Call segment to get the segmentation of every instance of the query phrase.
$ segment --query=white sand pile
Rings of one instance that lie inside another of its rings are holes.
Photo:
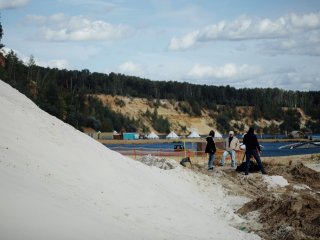
[[[263,176],[263,179],[266,184],[267,182],[268,189],[271,189],[280,187],[284,187],[290,184],[288,182],[283,176],[265,176],[267,175]]]
[[[234,214],[229,199],[221,185],[214,183],[210,177],[198,176],[182,168],[176,168],[167,172],[157,168],[150,167],[114,152],[82,133],[40,110],[35,104],[5,83],[0,81],[0,186],[1,191],[0,206],[0,233],[1,239],[11,240],[16,239],[50,240],[65,239],[71,240],[140,239],[184,239],[260,239],[256,235],[238,230],[230,225],[236,226],[243,220]]]

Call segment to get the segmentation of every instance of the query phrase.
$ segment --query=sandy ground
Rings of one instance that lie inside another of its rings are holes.
[[[209,172],[202,166],[193,165],[193,169],[199,173],[206,174],[219,179],[219,181],[231,194],[248,197],[252,200],[236,211],[237,213],[248,220],[248,224],[242,227],[247,231],[253,231],[259,235],[264,239],[288,239],[292,240],[313,239],[320,239],[320,159],[320,155],[302,155],[300,156],[295,156],[271,158],[264,158],[263,160],[268,176],[277,177],[288,182],[288,186],[275,186],[271,187],[267,184],[266,179],[260,172],[252,173],[246,176],[227,167],[216,167],[213,172]]]
[[[227,190],[227,195],[234,196],[244,197],[251,200],[243,205],[240,209],[235,209],[235,212],[248,221],[241,226],[241,230],[258,234],[262,239],[271,240],[300,240],[309,239],[311,240],[320,239],[320,155],[302,155],[298,156],[263,158],[263,162],[268,175],[263,175],[259,172],[251,173],[247,176],[230,168],[228,162],[225,167],[215,166],[214,171],[207,171],[206,165],[196,163],[191,165],[186,162],[186,167],[191,169],[199,174],[203,174],[214,178]],[[171,168],[175,165],[162,159],[157,164],[167,168]]]

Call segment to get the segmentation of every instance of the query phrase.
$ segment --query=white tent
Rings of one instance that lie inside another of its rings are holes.
[[[190,135],[186,136],[189,138],[200,138],[200,136],[196,131],[192,131]]]
[[[222,134],[220,133],[216,130],[215,132],[215,136],[213,137],[218,138],[223,138]]]
[[[146,136],[148,137],[146,138],[151,139],[159,139],[159,136],[153,132],[152,132]]]
[[[165,137],[169,139],[175,139],[180,137],[173,131],[172,131]]]

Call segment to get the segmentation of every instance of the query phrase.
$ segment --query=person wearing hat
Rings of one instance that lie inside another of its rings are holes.
[[[229,154],[231,158],[231,167],[235,169],[236,169],[237,165],[236,156],[236,151],[238,151],[240,147],[240,143],[237,137],[235,136],[233,131],[229,131],[229,136],[225,139],[224,146],[225,151],[224,152],[222,155],[222,158],[220,164],[222,166],[224,166],[225,162],[225,159]]]

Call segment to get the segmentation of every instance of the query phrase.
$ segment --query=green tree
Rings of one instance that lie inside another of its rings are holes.
[[[220,130],[229,131],[229,123],[231,119],[241,120],[244,116],[239,116],[236,110],[236,106],[247,106],[255,109],[252,116],[248,110],[245,115],[252,117],[247,123],[252,123],[254,119],[265,118],[271,120],[275,119],[283,122],[280,129],[288,131],[292,129],[299,130],[300,116],[281,109],[293,107],[303,109],[307,115],[311,117],[310,129],[317,129],[318,120],[320,116],[320,96],[319,91],[302,92],[296,91],[287,91],[279,89],[236,89],[232,87],[198,85],[173,81],[153,81],[136,77],[113,73],[108,74],[92,73],[88,70],[60,70],[41,67],[36,65],[32,54],[28,63],[24,64],[12,50],[5,57],[6,64],[4,68],[0,68],[0,78],[30,97],[31,96],[41,108],[80,129],[86,124],[86,120],[89,116],[93,116],[101,123],[101,127],[107,129],[112,124],[115,130],[119,131],[123,128],[128,129],[143,129],[143,121],[136,120],[115,112],[98,102],[87,97],[97,94],[108,94],[147,98],[152,104],[152,108],[160,104],[160,99],[168,99],[174,103],[179,102],[177,109],[190,114],[201,116],[201,110],[206,110],[213,112],[210,116],[217,119],[217,124]],[[166,131],[170,128],[169,120],[160,117],[155,107],[155,111],[151,110],[146,111],[146,115],[151,124]],[[0,22],[0,41],[4,33]],[[122,101],[117,101],[118,106],[124,105]],[[35,90],[32,95],[30,89]],[[271,131],[270,127],[264,131]],[[160,124],[164,124],[163,129]]]
[[[164,133],[169,133],[170,131],[170,124],[167,118],[164,118],[161,116],[153,120],[153,127],[156,131]]]
[[[198,102],[194,100],[190,103],[193,113],[197,116],[201,116],[202,115],[201,110],[201,108]]]
[[[3,30],[1,22],[0,23],[0,48],[1,50],[4,46],[1,42],[3,35]]]
[[[301,115],[300,114],[297,110],[293,109],[289,109],[289,110],[285,112],[284,119],[283,123],[280,126],[280,130],[290,132],[294,130],[300,130],[300,119]]]
[[[229,125],[230,120],[228,116],[227,115],[222,113],[223,114],[219,114],[216,119],[218,129],[223,132],[227,132],[230,128],[230,123]]]
[[[314,133],[319,133],[320,131],[320,120],[314,120],[316,121],[308,120],[306,124],[306,127],[312,131]]]
[[[33,79],[33,72],[35,67],[35,63],[34,56],[32,55],[30,55],[29,62],[28,60],[27,67],[28,67],[27,80],[30,81]]]
[[[148,107],[146,111],[145,113],[146,114],[144,114],[147,119],[152,120],[152,114],[149,109]]]
[[[110,132],[114,130],[112,120],[109,118],[105,118],[102,120],[101,127],[101,131],[106,132]]]

